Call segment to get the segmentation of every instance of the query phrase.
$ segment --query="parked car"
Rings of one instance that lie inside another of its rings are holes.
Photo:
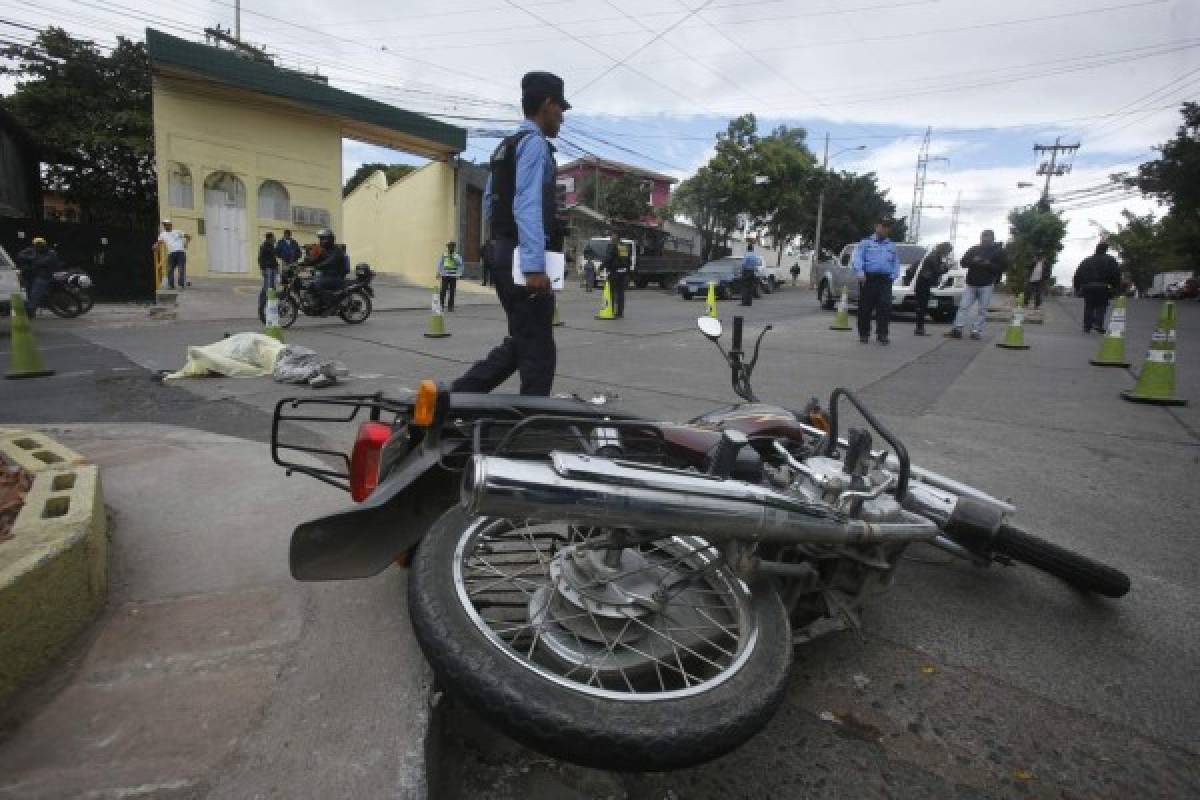
[[[0,316],[8,316],[11,312],[10,297],[15,294],[20,296],[21,290],[18,272],[14,261],[0,245]]]
[[[705,263],[697,270],[684,276],[677,285],[677,290],[684,300],[690,300],[696,296],[706,299],[709,283],[716,283],[716,295],[719,300],[725,300],[740,296],[742,289],[743,274],[741,266],[742,259],[738,257],[726,257]],[[759,296],[762,285],[760,277],[754,296]]]
[[[834,309],[844,286],[847,292],[849,306],[858,305],[859,285],[851,266],[854,252],[858,243],[845,246],[837,260],[822,263],[816,289],[822,307],[828,310]],[[893,309],[902,311],[915,312],[915,268],[925,256],[927,248],[921,245],[897,244],[897,252],[900,263],[899,275],[893,286]],[[965,286],[966,270],[955,266],[944,275],[939,285],[932,290],[929,305],[932,318],[938,321],[946,321],[953,318]]]

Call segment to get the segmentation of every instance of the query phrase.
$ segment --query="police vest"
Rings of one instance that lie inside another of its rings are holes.
[[[457,260],[449,256],[443,256],[442,261],[442,270],[444,275],[448,277],[459,277],[459,268]]]
[[[513,207],[515,199],[516,169],[518,146],[525,136],[532,135],[531,131],[523,130],[513,134],[501,141],[490,158],[491,182],[491,205],[489,211],[492,238],[518,242],[518,232]],[[562,237],[556,216],[555,184],[552,171],[549,178],[543,176],[542,191],[542,219],[545,238],[544,246],[547,250],[562,251]],[[547,142],[548,157],[552,159],[553,148]]]

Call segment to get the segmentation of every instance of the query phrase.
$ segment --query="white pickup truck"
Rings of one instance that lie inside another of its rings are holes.
[[[851,266],[854,252],[858,243],[844,246],[838,260],[820,263],[813,271],[818,297],[824,309],[833,310],[844,286],[847,290],[849,306],[857,306],[859,286]],[[925,246],[910,244],[896,244],[901,269],[893,286],[893,310],[915,312],[915,294],[914,279],[916,268],[928,250]],[[930,316],[937,321],[950,321],[955,314],[965,285],[966,270],[954,265],[931,291],[929,303]],[[957,262],[952,255],[949,260],[953,265]]]

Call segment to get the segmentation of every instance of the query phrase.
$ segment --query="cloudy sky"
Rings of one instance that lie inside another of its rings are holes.
[[[1110,173],[1133,168],[1175,131],[1180,101],[1200,97],[1200,0],[583,0],[243,0],[242,39],[266,46],[284,65],[319,70],[340,87],[461,124],[472,134],[466,157],[484,160],[498,133],[518,118],[519,76],[531,69],[550,69],[564,77],[573,106],[559,144],[563,157],[586,151],[685,177],[708,158],[715,135],[732,116],[753,111],[764,130],[782,123],[805,127],[818,153],[828,133],[833,166],[877,173],[903,216],[910,213],[916,155],[926,128],[932,129],[930,179],[922,229],[922,242],[948,238],[953,204],[962,196],[957,243],[960,251],[988,226],[1005,239],[1007,210],[1036,200],[1041,186],[1033,144],[1080,143],[1069,172],[1050,188],[1071,221],[1059,275],[1064,278],[1097,241],[1099,226],[1114,228],[1123,207],[1142,213],[1155,207],[1137,196],[1088,195]],[[206,25],[234,26],[234,0],[0,0],[0,38],[27,42],[30,27],[55,24],[107,44],[119,33],[140,39],[146,26],[200,41]],[[365,160],[406,161],[403,155],[348,141],[343,148],[347,173]],[[1018,181],[1036,182],[1036,188],[1018,189]]]

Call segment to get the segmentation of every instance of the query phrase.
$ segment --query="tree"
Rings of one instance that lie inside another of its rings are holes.
[[[803,129],[781,126],[757,142],[755,170],[756,186],[750,205],[757,226],[765,229],[779,248],[779,259],[784,244],[811,231],[814,224],[817,192],[811,179],[817,170],[815,157],[806,145],[807,132]],[[757,183],[758,176],[765,178],[765,183]]]
[[[346,182],[342,191],[342,196],[346,197],[360,185],[372,174],[377,171],[383,171],[389,186],[416,170],[416,166],[400,164],[388,164],[376,162],[361,165]]]
[[[1169,254],[1189,261],[1195,267],[1197,255],[1200,251],[1200,103],[1186,102],[1181,105],[1183,124],[1177,129],[1176,136],[1157,148],[1160,154],[1159,159],[1141,164],[1135,176],[1114,176],[1113,180],[1138,189],[1144,194],[1155,197],[1168,205],[1168,213],[1161,221],[1159,236],[1163,255]]]
[[[727,175],[721,174],[707,165],[698,169],[695,175],[683,181],[672,195],[671,212],[686,217],[699,230],[701,238],[701,255],[704,260],[710,260],[717,246],[724,244],[737,222],[737,212],[731,199],[730,182]]]
[[[650,192],[646,185],[645,180],[633,175],[626,174],[615,178],[604,176],[586,176],[580,180],[578,195],[585,204],[614,220],[640,221],[651,213]]]
[[[1124,224],[1119,224],[1117,233],[1109,235],[1106,240],[1117,252],[1120,256],[1124,270],[1129,274],[1131,282],[1141,291],[1148,291],[1153,281],[1153,276],[1163,268],[1162,251],[1164,247],[1161,222],[1156,219],[1153,213],[1139,216],[1125,209],[1122,214],[1125,220]]]
[[[1051,274],[1058,255],[1062,251],[1066,228],[1066,223],[1059,213],[1039,206],[1030,206],[1013,209],[1008,215],[1010,237],[1006,247],[1009,264],[1007,283],[1011,291],[1020,293],[1024,288],[1026,278],[1039,256],[1046,259],[1047,274]]]
[[[880,216],[895,216],[895,206],[887,196],[887,191],[880,188],[875,173],[858,174],[846,172],[818,171],[811,177],[812,185],[817,193],[823,181],[825,190],[824,216],[822,230],[822,255],[836,256],[845,245],[858,241],[872,233]],[[891,230],[891,240],[899,242],[906,238],[906,219],[896,219]],[[811,213],[812,223],[805,226],[804,237],[810,244],[815,231],[815,206]]]
[[[157,215],[157,182],[154,161],[149,60],[144,45],[120,37],[109,55],[103,54],[94,42],[73,38],[60,28],[50,27],[38,34],[32,46],[14,45],[0,49],[0,74],[16,77],[16,90],[3,101],[18,120],[32,132],[43,148],[43,188],[59,193],[81,208],[83,220],[132,227],[151,226]]]

